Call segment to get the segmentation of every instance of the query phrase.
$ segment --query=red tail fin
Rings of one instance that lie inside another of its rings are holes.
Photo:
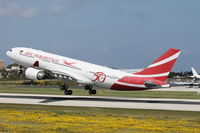
[[[138,75],[140,75],[141,76],[154,78],[158,80],[165,82],[167,78],[177,59],[181,52],[180,50],[171,48],[171,49],[168,50],[168,51],[155,61],[149,66],[146,68],[136,73],[133,74]]]

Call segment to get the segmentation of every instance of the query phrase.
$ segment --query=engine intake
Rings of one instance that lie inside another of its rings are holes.
[[[25,76],[29,79],[34,80],[41,80],[45,78],[45,72],[42,70],[40,70],[30,67],[28,68],[27,68],[25,72]]]

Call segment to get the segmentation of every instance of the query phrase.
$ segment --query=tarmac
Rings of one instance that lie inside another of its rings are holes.
[[[94,107],[109,108],[113,108],[134,109],[141,109],[162,110],[167,110],[186,111],[200,111],[200,98],[199,100],[189,99],[179,99],[159,98],[134,98],[114,97],[93,96],[74,96],[54,95],[48,95],[28,94],[18,94],[4,93],[0,93],[0,103],[15,104],[21,104],[38,105],[59,106],[64,106],[85,107]]]
[[[196,87],[196,86],[192,88],[186,87],[182,87],[177,86],[177,87],[164,88],[154,89],[148,90],[151,91],[169,91],[182,92],[200,92],[200,88]]]

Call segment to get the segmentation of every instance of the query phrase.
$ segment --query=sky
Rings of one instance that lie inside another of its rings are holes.
[[[6,51],[13,47],[28,47],[38,49],[57,54],[105,66],[117,68],[145,68],[166,51],[171,48],[181,49],[183,51],[174,68],[173,71],[190,71],[191,66],[195,68],[200,72],[200,62],[199,58],[200,44],[200,0],[0,0],[0,59],[4,59],[7,65],[13,62],[5,55]]]

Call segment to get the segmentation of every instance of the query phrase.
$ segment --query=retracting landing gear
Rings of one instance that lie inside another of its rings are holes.
[[[89,90],[89,94],[92,95],[92,94],[95,95],[96,94],[96,90],[91,88],[94,88],[90,85],[86,85],[84,88],[86,89],[84,90]]]
[[[67,95],[72,95],[73,93],[73,91],[68,89],[69,88],[68,85],[64,84],[65,85],[61,85],[60,88],[61,91],[64,91],[64,94]]]

